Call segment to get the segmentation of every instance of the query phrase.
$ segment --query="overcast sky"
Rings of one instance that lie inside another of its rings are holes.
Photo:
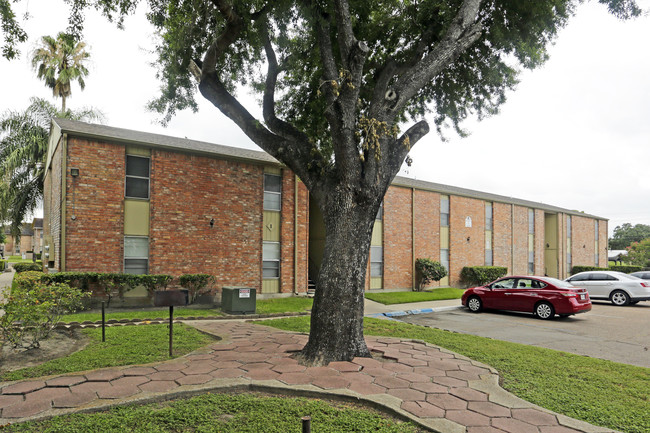
[[[462,139],[448,130],[448,141],[443,143],[434,131],[419,142],[412,151],[413,165],[402,169],[400,175],[574,209],[609,219],[609,231],[626,222],[650,224],[650,16],[622,23],[611,16],[602,5],[592,1],[582,6],[550,50],[551,58],[542,68],[522,73],[519,85],[497,115],[481,122],[468,121],[464,124],[472,136]],[[83,93],[75,84],[68,108],[95,107],[105,113],[107,125],[176,136],[240,147],[257,148],[232,122],[199,96],[200,112],[180,112],[166,129],[157,124],[158,115],[146,111],[145,104],[159,91],[155,68],[151,67],[153,30],[148,24],[141,7],[139,15],[128,18],[123,32],[94,13],[88,14],[85,37],[91,54],[90,72]],[[25,109],[31,96],[39,96],[60,104],[36,77],[28,57],[42,35],[55,35],[66,28],[68,10],[62,0],[24,0],[13,6],[17,16],[32,15],[25,26],[30,40],[21,47],[22,57],[11,61],[0,59],[0,71],[4,85],[0,105],[0,112]],[[650,0],[639,0],[639,5],[650,11]],[[252,98],[247,98],[251,112],[258,113]]]

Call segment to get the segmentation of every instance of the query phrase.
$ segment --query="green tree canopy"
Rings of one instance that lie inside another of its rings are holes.
[[[637,224],[633,226],[629,223],[625,223],[624,225],[618,226],[614,229],[613,237],[609,239],[609,248],[613,250],[622,250],[630,246],[634,242],[638,242],[644,239],[650,238],[650,225],[641,224]]]
[[[76,40],[72,35],[61,32],[55,38],[48,36],[42,36],[41,45],[32,53],[32,64],[36,71],[38,78],[43,80],[48,88],[52,89],[54,97],[60,97],[62,101],[62,112],[66,112],[66,98],[71,95],[71,83],[77,80],[81,89],[85,88],[84,77],[88,75],[88,70],[84,64],[90,56],[86,49],[86,43]]]
[[[633,242],[627,249],[629,254],[625,258],[626,262],[632,265],[647,267],[650,267],[650,237],[647,238],[640,241]]]
[[[23,111],[8,110],[0,118],[0,221],[9,221],[12,235],[19,238],[21,226],[27,215],[32,213],[42,202],[44,172],[44,165],[47,152],[51,120],[54,116],[80,120],[102,120],[102,114],[95,110],[86,108],[78,111],[59,112],[53,104],[40,98],[31,98],[29,106]]]

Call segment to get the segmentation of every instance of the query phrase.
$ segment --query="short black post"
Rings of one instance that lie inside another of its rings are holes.
[[[169,306],[169,317],[170,315],[169,322],[169,354],[170,358],[172,357],[173,337],[173,306]]]
[[[102,303],[102,342],[105,342],[105,303],[103,300]]]
[[[302,433],[311,433],[311,417],[309,416],[304,416],[306,417],[302,417]]]

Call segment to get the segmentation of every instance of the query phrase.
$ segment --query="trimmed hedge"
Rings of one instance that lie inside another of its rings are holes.
[[[607,268],[598,267],[594,266],[573,266],[571,272],[571,276],[580,272],[593,271],[616,271],[626,273],[630,273],[644,270],[644,267],[640,266],[630,265],[614,265]]]
[[[481,286],[491,282],[506,275],[507,271],[507,267],[489,266],[475,266],[473,267],[463,267],[461,274],[461,281],[469,285]]]
[[[14,263],[13,266],[14,270],[18,273],[29,271],[41,271],[42,273],[42,266],[38,264],[34,263]]]
[[[199,296],[210,291],[215,281],[215,277],[208,274],[184,274],[179,277],[179,282],[181,286],[189,291],[190,303],[194,303]]]

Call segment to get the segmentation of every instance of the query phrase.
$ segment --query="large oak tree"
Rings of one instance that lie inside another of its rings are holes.
[[[159,32],[158,62],[163,94],[150,104],[168,120],[178,110],[195,107],[196,90],[239,126],[259,146],[294,171],[306,185],[323,215],[326,231],[324,254],[312,313],[310,338],[302,354],[305,363],[319,364],[369,355],[363,336],[363,296],[373,223],[384,194],[412,147],[430,131],[428,115],[439,132],[447,124],[462,133],[458,123],[471,114],[481,117],[495,113],[508,91],[515,86],[519,68],[535,68],[547,58],[547,48],[581,0],[157,0],[145,0],[150,7],[149,18]],[[65,0],[72,5],[72,30],[81,31],[85,7],[93,4],[112,20],[133,12],[138,0]],[[237,99],[236,90],[245,87],[259,92],[264,119],[256,119]],[[617,17],[626,18],[641,13],[633,0],[602,0]]]

